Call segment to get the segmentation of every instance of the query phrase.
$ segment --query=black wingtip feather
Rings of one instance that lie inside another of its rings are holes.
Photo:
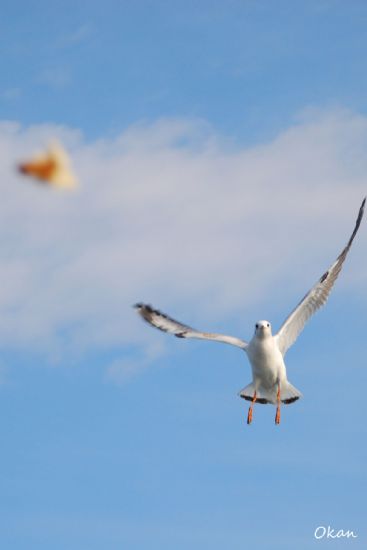
[[[364,214],[364,209],[367,197],[366,196],[363,200],[359,210],[357,218],[353,232],[347,244],[341,253],[338,258],[338,260],[340,259],[344,260],[349,250],[358,231]]]
[[[365,197],[362,202],[361,206],[360,207],[355,226],[354,230],[347,246],[349,249],[356,235],[361,223],[364,213],[364,209],[366,201],[366,197]]]
[[[323,283],[327,278],[329,274],[329,271],[326,271],[322,276],[319,281],[321,283]]]
[[[132,307],[134,307],[142,318],[146,321],[150,323],[151,316],[155,313],[157,313],[150,305],[142,303],[137,303]]]
[[[161,313],[156,310],[153,309],[149,304],[145,304],[141,302],[134,304],[134,306],[133,307],[141,312],[141,310],[143,310],[149,313]]]
[[[357,220],[356,225],[359,225],[363,217],[364,213],[364,211],[366,200],[367,197],[365,197],[362,202],[359,212]]]

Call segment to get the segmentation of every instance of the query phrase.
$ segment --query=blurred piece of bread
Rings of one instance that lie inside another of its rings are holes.
[[[18,164],[18,171],[23,174],[30,176],[44,183],[48,183],[54,187],[73,188],[77,185],[77,180],[72,171],[69,156],[59,143],[52,143],[44,153],[34,156],[31,160]]]

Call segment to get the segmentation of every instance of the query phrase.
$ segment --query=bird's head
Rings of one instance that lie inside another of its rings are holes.
[[[255,325],[255,333],[258,337],[262,338],[273,335],[272,334],[271,329],[271,325],[268,321],[264,320],[260,320],[262,321],[258,321]]]

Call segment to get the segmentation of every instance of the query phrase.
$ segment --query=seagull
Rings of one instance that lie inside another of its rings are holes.
[[[70,161],[66,152],[58,142],[51,143],[46,151],[35,156],[31,159],[18,165],[18,171],[23,175],[30,176],[41,182],[55,187],[72,188],[76,186],[77,181],[70,167]]]
[[[252,382],[239,392],[239,396],[251,403],[247,415],[247,424],[251,424],[253,416],[253,408],[255,403],[265,404],[270,403],[276,406],[275,424],[279,425],[281,403],[290,404],[296,401],[302,396],[301,392],[288,381],[284,359],[286,352],[296,340],[311,316],[326,303],[331,290],[339,274],[359,228],[363,217],[366,197],[360,207],[354,230],[347,244],[334,262],[299,303],[286,319],[277,333],[273,336],[270,322],[262,319],[255,324],[255,331],[252,339],[248,342],[236,337],[219,334],[198,331],[177,321],[147,304],[138,303],[134,306],[142,318],[151,325],[160,330],[174,335],[179,338],[193,338],[220,342],[238,347],[246,352],[252,369]]]

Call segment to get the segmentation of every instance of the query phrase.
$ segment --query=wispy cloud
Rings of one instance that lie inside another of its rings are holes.
[[[147,368],[148,368],[153,361],[162,356],[166,348],[162,341],[158,339],[146,346],[145,346],[143,355],[141,352],[139,358],[131,357],[113,360],[110,364],[106,366],[106,381],[110,381],[118,385],[123,385],[139,374]]]
[[[52,126],[24,128],[10,123],[0,125],[0,236],[0,270],[2,277],[0,292],[0,343],[3,348],[15,346],[37,351],[102,350],[111,346],[150,345],[157,335],[143,327],[131,307],[137,300],[147,301],[200,328],[219,329],[217,320],[242,315],[258,302],[271,304],[285,297],[293,305],[335,257],[351,232],[361,199],[366,193],[366,172],[367,118],[345,111],[338,110],[324,114],[313,112],[269,143],[251,148],[235,147],[201,122],[182,120],[167,120],[128,129],[115,139],[85,143],[78,131]],[[69,147],[82,187],[73,196],[50,192],[18,177],[13,170],[14,162],[44,145],[47,136],[57,137]],[[347,287],[356,273],[354,291],[365,297],[366,266],[361,241],[367,242],[366,232],[361,230],[353,252],[353,270],[346,270],[338,288]],[[127,360],[110,365],[109,375],[123,378],[145,366],[145,357],[132,367]]]
[[[87,22],[82,24],[69,33],[64,35],[59,41],[59,45],[62,47],[66,47],[71,46],[82,43],[86,40],[93,34],[94,28],[93,23]]]

